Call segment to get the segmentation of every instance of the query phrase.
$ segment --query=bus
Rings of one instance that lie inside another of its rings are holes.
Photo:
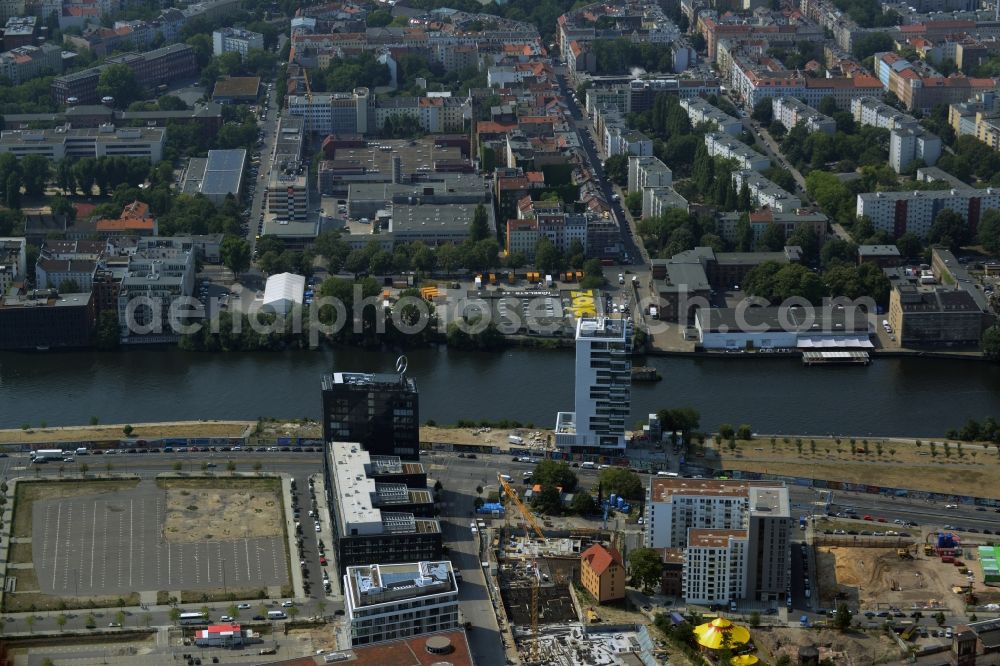
[[[184,612],[179,615],[179,625],[202,625],[208,623],[208,617],[206,613],[202,612]]]

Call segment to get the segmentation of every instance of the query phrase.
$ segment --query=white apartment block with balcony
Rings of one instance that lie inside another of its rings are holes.
[[[730,115],[699,97],[693,97],[679,100],[680,107],[685,110],[693,127],[703,123],[710,123],[720,132],[733,136],[738,136],[743,130],[742,121]]]
[[[761,207],[766,206],[779,213],[790,213],[802,207],[801,199],[791,194],[776,184],[755,171],[747,170],[739,170],[732,173],[732,177],[736,191],[740,191],[745,183],[747,186],[752,200],[756,205]]]
[[[856,123],[890,130],[906,128],[911,129],[919,127],[919,123],[914,117],[899,110],[873,97],[863,97],[852,100],[851,105],[852,115]]]
[[[790,560],[789,547],[792,522],[787,488],[781,483],[731,480],[664,478],[650,479],[646,505],[646,546],[654,548],[684,548],[684,586],[687,603],[725,603],[732,599],[777,600],[783,598],[788,589]]]
[[[704,138],[709,155],[726,159],[733,159],[739,164],[740,168],[755,171],[761,171],[770,167],[770,159],[755,151],[741,141],[727,135],[719,133],[707,133]]]
[[[625,430],[630,408],[632,329],[629,319],[581,318],[577,320],[575,368],[575,411],[557,413],[556,446],[567,450],[608,451],[619,453],[626,449]]]
[[[987,210],[1000,208],[1000,188],[975,189],[969,188],[945,190],[861,193],[857,195],[856,216],[870,218],[875,231],[883,231],[895,237],[910,232],[921,238],[926,238],[937,214],[944,209],[951,209],[967,222],[974,219],[980,219]]]
[[[672,187],[672,170],[659,159],[651,156],[630,156],[628,162],[628,177],[627,188],[628,192],[640,191],[647,187]]]
[[[726,604],[731,600],[747,598],[747,554],[749,543],[747,531],[741,530],[690,529],[689,541],[684,553],[682,588],[685,602],[689,604]]]
[[[922,161],[924,166],[933,166],[941,155],[941,141],[939,137],[918,127],[914,128],[895,128],[890,133],[889,164],[898,173],[902,173],[915,161]]]
[[[218,56],[231,52],[239,53],[244,59],[250,50],[264,50],[264,39],[262,34],[240,28],[226,27],[213,31],[213,55]]]
[[[811,107],[792,97],[775,97],[772,101],[773,117],[789,131],[799,124],[804,124],[810,132],[820,132],[832,134],[836,131],[836,122],[830,117],[817,111]]]
[[[395,564],[389,564],[348,567],[343,578],[346,617],[350,631],[352,647],[366,645],[458,628],[459,618],[458,590],[451,561]]]

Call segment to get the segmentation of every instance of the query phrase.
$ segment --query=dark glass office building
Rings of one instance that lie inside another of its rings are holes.
[[[335,372],[322,378],[324,440],[329,441],[359,442],[371,455],[393,455],[405,460],[419,460],[419,415],[417,390],[414,380],[401,375],[385,373],[378,374]]]

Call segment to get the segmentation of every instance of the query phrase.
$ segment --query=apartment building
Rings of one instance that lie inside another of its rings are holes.
[[[928,111],[940,104],[949,104],[967,101],[979,92],[995,92],[997,87],[997,81],[989,78],[979,78],[960,76],[944,77],[922,61],[911,62],[894,53],[875,53],[875,67],[880,81],[886,90],[893,92],[908,110]]]
[[[725,604],[733,600],[773,601],[785,598],[789,586],[791,515],[787,488],[782,483],[702,479],[670,479],[653,477],[650,481],[646,505],[646,546],[653,548],[684,548],[683,583],[684,596],[687,603]]]
[[[575,338],[576,355],[575,372],[575,412],[558,412],[556,428],[556,444],[559,448],[576,452],[601,452],[617,454],[625,449],[625,422],[629,414],[631,382],[631,368],[632,328],[629,320],[602,318],[580,318],[577,322]]]
[[[0,132],[0,153],[10,152],[19,158],[28,155],[39,155],[55,161],[67,158],[117,156],[146,158],[153,162],[161,161],[167,129],[161,127],[117,128],[109,123],[95,128],[72,129],[67,126],[37,130],[11,130]]]
[[[993,188],[979,189],[968,189],[865,193],[857,195],[856,215],[868,217],[876,231],[885,231],[895,238],[909,231],[921,238],[926,238],[935,217],[941,210],[950,209],[960,215],[970,226],[970,232],[974,235],[981,217],[987,210],[1000,208],[1000,191]]]
[[[821,113],[792,97],[774,97],[772,101],[772,107],[773,117],[788,130],[790,130],[801,123],[811,132],[820,132],[832,134],[836,131],[836,123],[832,118]]]
[[[658,94],[664,93],[675,95],[681,100],[720,94],[720,87],[718,79],[693,79],[659,78],[657,79],[639,79],[630,81],[626,84],[618,84],[605,87],[601,86],[588,88],[585,101],[587,113],[592,115],[596,109],[605,107],[612,108],[622,114],[639,113],[651,109]]]
[[[979,130],[980,125],[987,124],[993,126],[997,125],[997,117],[1000,112],[1000,98],[993,92],[983,92],[976,95],[968,101],[950,104],[948,122],[958,136],[969,135],[980,137],[981,134],[988,134]],[[985,141],[996,148],[992,141]]]
[[[769,168],[771,164],[769,158],[755,151],[741,141],[732,137],[718,133],[706,133],[704,139],[709,155],[726,159],[733,159],[738,163],[741,169],[755,171],[759,171]]]
[[[733,117],[699,97],[693,97],[679,100],[679,104],[685,111],[693,127],[703,123],[709,123],[718,131],[733,136],[739,136],[743,129],[742,122],[738,119]]]
[[[346,618],[350,630],[351,646],[355,647],[453,629],[459,627],[459,608],[457,584],[450,560],[391,564],[374,564],[348,567],[343,577]]]
[[[241,28],[231,27],[225,27],[214,31],[212,35],[213,43],[213,54],[219,56],[225,53],[234,52],[239,53],[243,59],[250,50],[264,50],[264,39],[262,34]]]
[[[180,239],[168,238],[145,238],[140,241],[134,254],[129,257],[127,272],[122,280],[118,300],[118,315],[120,335],[124,342],[163,342],[176,339],[177,333],[173,328],[171,320],[171,306],[178,297],[191,297],[194,292],[196,256],[192,249],[184,247]]]
[[[581,554],[580,581],[584,588],[600,603],[619,601],[625,598],[625,591],[626,571],[621,554],[613,547],[606,547],[600,544],[594,544],[588,548]]]
[[[325,468],[330,516],[337,552],[337,563],[341,574],[346,574],[350,567],[440,560],[442,552],[442,535],[439,522],[433,519],[416,517],[411,511],[391,510],[389,506],[377,507],[374,499],[379,497],[379,484],[369,474],[370,456],[357,442],[332,442],[327,445]]]
[[[941,141],[939,137],[919,127],[913,128],[898,128],[890,131],[889,164],[897,173],[901,173],[909,168],[915,162],[920,161],[926,166],[933,166],[941,155]]]
[[[0,76],[7,78],[14,85],[18,85],[30,79],[49,74],[60,74],[62,70],[62,48],[52,44],[44,43],[39,46],[27,45],[19,46],[0,54]]]
[[[671,187],[651,187],[647,186],[642,189],[642,218],[653,218],[661,216],[670,209],[678,209],[687,212],[689,208],[689,202]]]
[[[740,191],[745,184],[751,196],[751,200],[756,206],[769,208],[773,211],[779,213],[793,213],[803,205],[800,198],[791,194],[767,178],[752,170],[744,169],[733,172],[731,176],[736,190]]]
[[[828,219],[824,214],[806,209],[800,209],[784,212],[765,207],[749,214],[749,223],[752,241],[751,250],[760,250],[759,242],[764,233],[771,224],[775,224],[784,231],[786,240],[794,231],[802,227],[807,227],[819,238],[823,238],[827,232]],[[727,212],[720,215],[717,221],[717,229],[720,236],[729,243],[738,243],[740,239],[741,220],[742,214],[735,212]]]
[[[919,123],[913,116],[906,114],[874,97],[863,97],[852,100],[850,108],[855,122],[863,125],[881,128],[889,130],[902,129],[912,129],[919,128]]]
[[[22,237],[6,237],[0,239],[0,297],[3,297],[14,283],[24,281],[27,277],[26,253],[27,241]]]
[[[659,158],[648,156],[630,156],[628,162],[628,177],[627,188],[628,192],[642,191],[645,187],[669,187],[673,186],[672,171]]]

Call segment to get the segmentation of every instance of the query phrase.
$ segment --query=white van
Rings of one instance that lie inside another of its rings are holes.
[[[288,618],[284,611],[278,610],[270,610],[267,614],[268,620],[282,620]]]
[[[680,475],[677,472],[660,471],[657,472],[657,476],[664,477],[672,478],[676,478]]]
[[[580,464],[580,468],[583,469],[595,469],[596,465],[595,467],[595,463],[587,461],[589,462],[584,462]]]
[[[506,474],[499,474],[498,477],[503,480],[507,482],[511,482],[512,481],[512,477],[510,475]]]

